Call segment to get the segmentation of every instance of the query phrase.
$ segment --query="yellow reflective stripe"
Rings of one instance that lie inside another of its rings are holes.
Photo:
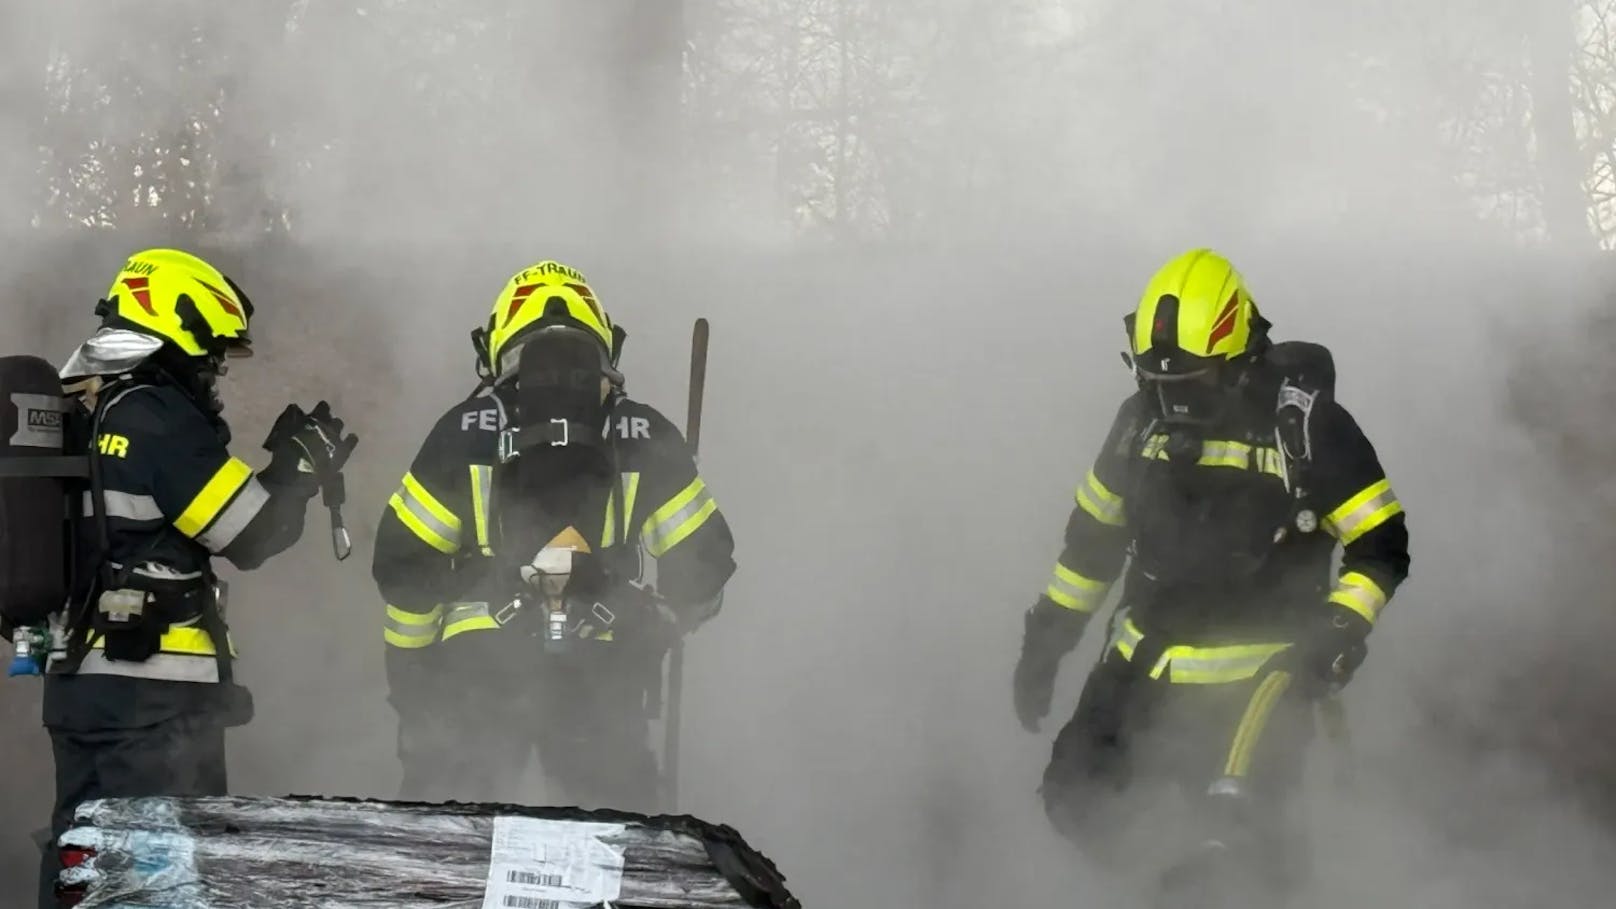
[[[646,519],[641,532],[647,551],[654,557],[661,557],[701,527],[717,509],[716,502],[708,491],[703,480],[698,476],[684,489]]]
[[[446,641],[459,634],[477,630],[498,630],[500,626],[490,613],[488,604],[484,602],[451,604],[445,616],[442,636],[442,640]]]
[[[434,527],[422,520],[400,493],[395,493],[389,500],[389,505],[396,517],[420,539],[433,548],[446,554],[454,554],[458,549],[458,543],[441,535]]]
[[[1257,447],[1248,443],[1231,440],[1207,440],[1202,443],[1202,451],[1196,463],[1201,466],[1247,469],[1276,476],[1283,476],[1282,457],[1278,449],[1271,447]],[[1167,460],[1165,449],[1168,439],[1167,435],[1155,435],[1147,440],[1140,454],[1145,459]]]
[[[455,514],[444,506],[411,475],[407,472],[400,488],[389,500],[389,504],[397,517],[421,540],[441,552],[452,554],[459,549],[461,537],[461,522]]]
[[[431,634],[417,635],[404,635],[389,627],[384,627],[383,632],[384,642],[390,646],[402,649],[420,649],[430,646],[436,642],[437,634],[435,630]]]
[[[1277,448],[1260,448],[1255,451],[1257,462],[1254,469],[1260,472],[1280,477],[1285,476],[1281,454]]]
[[[601,539],[601,547],[610,546],[620,542],[628,543],[627,528],[625,527],[622,541],[617,540],[617,530],[616,523],[618,510],[616,498],[617,490],[615,486],[609,493],[606,505],[606,510]],[[622,476],[622,485],[624,492],[624,511],[628,519],[628,526],[632,527],[632,519],[636,503],[640,472],[625,472]]]
[[[1044,595],[1060,606],[1082,612],[1092,612],[1103,600],[1110,587],[1110,583],[1085,577],[1057,562],[1052,579]]]
[[[417,649],[429,646],[436,641],[443,612],[442,606],[434,606],[430,611],[423,613],[412,612],[387,604],[384,628],[384,639],[387,644],[405,649]]]
[[[1158,680],[1165,675],[1170,682],[1189,684],[1219,684],[1239,681],[1253,677],[1277,654],[1292,646],[1287,642],[1203,647],[1176,645],[1165,648],[1152,667],[1149,676]],[[1129,617],[1120,624],[1108,645],[1125,659],[1131,661],[1138,645],[1145,637]]]
[[[174,526],[187,537],[194,538],[207,528],[226,507],[237,493],[252,478],[252,470],[246,463],[231,456],[214,474],[173,522]]]
[[[1387,479],[1383,478],[1362,490],[1326,517],[1325,528],[1345,546],[1379,526],[1403,510]]]
[[[158,651],[162,653],[213,657],[217,653],[212,639],[205,630],[194,626],[178,626],[171,628],[160,637]],[[104,649],[104,639],[98,637],[93,644],[94,649]],[[230,643],[232,656],[237,652],[232,639]]]
[[[453,511],[444,505],[415,478],[412,473],[406,473],[403,478],[401,494],[412,504],[419,504],[429,516],[449,531],[445,536],[452,536],[458,539],[461,529],[461,520]]]
[[[1093,518],[1103,524],[1110,526],[1123,526],[1124,522],[1122,497],[1114,493],[1100,481],[1094,472],[1090,469],[1083,483],[1077,488],[1075,496],[1078,505]]]
[[[1120,616],[1121,621],[1115,623],[1111,638],[1107,643],[1108,650],[1114,648],[1127,660],[1131,661],[1137,645],[1144,637],[1143,633],[1125,612]]]
[[[1375,622],[1380,612],[1388,602],[1388,597],[1374,580],[1360,572],[1346,572],[1339,579],[1328,601],[1353,610],[1370,622]]]
[[[490,535],[488,507],[492,492],[492,466],[474,464],[469,466],[471,478],[470,486],[472,494],[474,525],[477,546],[483,554],[491,556]]]
[[[1288,672],[1276,671],[1266,676],[1258,685],[1237,727],[1224,770],[1225,776],[1244,777],[1248,774],[1253,753],[1279,700],[1290,684],[1291,677]]]
[[[1235,645],[1213,647],[1175,646],[1165,649],[1150,673],[1152,678],[1161,678],[1164,672],[1172,683],[1201,684],[1219,684],[1239,681],[1253,677],[1277,654],[1291,646],[1288,642],[1267,644]]]
[[[1202,453],[1197,463],[1203,466],[1226,466],[1244,469],[1249,466],[1252,448],[1249,444],[1231,441],[1209,441],[1203,442]]]

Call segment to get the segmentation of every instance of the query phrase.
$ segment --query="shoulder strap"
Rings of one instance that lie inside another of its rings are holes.
[[[100,593],[123,586],[136,559],[128,560],[121,570],[115,572],[110,558],[111,546],[99,441],[105,417],[109,410],[130,393],[145,385],[121,377],[96,390],[86,443],[91,514],[91,518],[96,536],[96,567],[97,583],[92,583],[87,589],[83,600],[73,605],[66,622],[67,637],[66,656],[62,671],[71,673],[77,670],[93,643],[90,616]]]

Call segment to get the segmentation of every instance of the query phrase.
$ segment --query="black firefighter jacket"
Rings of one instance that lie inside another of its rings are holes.
[[[1221,426],[1177,437],[1152,417],[1151,399],[1141,391],[1123,402],[1100,453],[1077,489],[1061,553],[1044,596],[1057,605],[1080,612],[1094,612],[1120,577],[1124,581],[1107,646],[1131,661],[1136,650],[1149,654],[1151,677],[1184,682],[1214,683],[1248,678],[1298,634],[1314,613],[1333,604],[1349,608],[1373,623],[1409,571],[1408,534],[1404,512],[1370,442],[1348,411],[1331,397],[1321,397],[1307,417],[1307,460],[1286,456],[1273,410],[1253,407]],[[1336,546],[1342,547],[1339,567],[1330,571]]]
[[[614,397],[605,431],[615,469],[581,473],[543,501],[521,501],[502,479],[498,445],[511,409],[500,388],[480,392],[447,411],[432,428],[380,519],[372,573],[384,600],[388,674],[394,704],[428,695],[423,689],[445,684],[443,670],[451,666],[456,674],[507,671],[496,663],[545,659],[539,639],[532,636],[533,609],[518,622],[502,613],[521,585],[517,569],[551,539],[571,535],[620,577],[642,578],[643,554],[655,559],[655,589],[688,629],[717,611],[723,587],[735,569],[732,534],[678,429],[654,408],[621,396]],[[610,630],[585,643],[598,647],[614,646]]]

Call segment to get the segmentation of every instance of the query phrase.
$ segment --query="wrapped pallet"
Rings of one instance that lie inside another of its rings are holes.
[[[731,829],[690,817],[476,804],[425,804],[326,798],[152,797],[87,801],[78,808],[75,825],[59,840],[67,867],[59,880],[67,902],[82,908],[223,909],[382,907],[461,907],[465,909],[652,909],[799,909],[775,866]]]

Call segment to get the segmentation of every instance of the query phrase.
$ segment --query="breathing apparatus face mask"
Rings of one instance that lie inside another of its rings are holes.
[[[1228,413],[1236,399],[1236,392],[1223,378],[1219,366],[1211,366],[1186,373],[1152,373],[1138,369],[1137,378],[1140,386],[1151,393],[1161,420],[1169,425],[1204,426],[1217,422]]]
[[[501,461],[518,460],[548,477],[606,466],[608,460],[604,434],[608,413],[608,398],[614,373],[604,348],[590,333],[568,326],[543,327],[524,341],[516,352],[514,433],[509,431],[501,439]]]
[[[1161,421],[1168,426],[1186,429],[1202,429],[1223,421],[1239,411],[1246,402],[1254,367],[1267,345],[1268,322],[1253,311],[1250,342],[1245,352],[1231,359],[1222,355],[1198,356],[1153,338],[1151,349],[1138,354],[1126,350],[1121,354],[1141,390],[1147,392]],[[1134,316],[1130,314],[1122,320],[1129,338],[1136,338]]]

